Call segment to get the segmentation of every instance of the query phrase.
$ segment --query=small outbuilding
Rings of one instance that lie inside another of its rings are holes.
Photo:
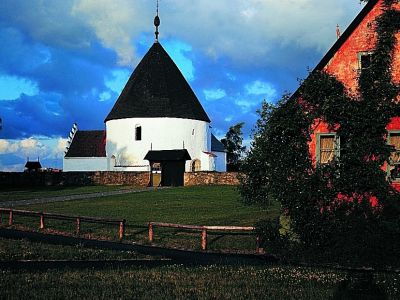
[[[37,161],[30,161],[28,160],[25,165],[25,169],[24,172],[39,172],[42,168],[41,164],[39,160]]]

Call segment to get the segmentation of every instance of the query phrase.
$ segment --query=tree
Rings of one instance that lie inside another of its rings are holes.
[[[400,194],[392,187],[382,166],[385,162],[389,162],[393,148],[387,144],[386,126],[392,117],[400,115],[400,106],[396,99],[399,94],[399,86],[392,81],[391,70],[396,35],[400,26],[400,12],[391,8],[392,1],[384,1],[384,13],[376,20],[378,39],[374,57],[369,68],[362,70],[359,80],[359,96],[348,94],[342,83],[332,76],[324,72],[312,72],[302,85],[298,97],[291,97],[287,95],[275,106],[264,103],[260,111],[251,148],[242,166],[243,175],[240,190],[243,200],[247,203],[268,203],[271,198],[280,202],[283,210],[290,218],[292,230],[299,239],[299,245],[328,255],[333,252],[342,259],[354,258],[355,250],[359,258],[372,262],[395,257],[400,249]],[[315,120],[323,120],[334,130],[340,139],[340,155],[329,163],[313,165],[308,146]]]
[[[245,146],[242,146],[243,138],[243,134],[242,129],[244,125],[244,122],[242,122],[230,127],[225,136],[221,141],[224,145],[227,151],[227,171],[238,171],[241,163],[243,153],[245,152],[246,148]]]

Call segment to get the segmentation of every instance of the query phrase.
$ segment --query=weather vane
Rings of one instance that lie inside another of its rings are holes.
[[[154,19],[154,24],[156,28],[155,34],[156,38],[156,42],[158,42],[158,37],[159,33],[158,28],[160,25],[160,19],[158,15],[159,13],[159,1],[157,0],[157,4],[156,15]]]

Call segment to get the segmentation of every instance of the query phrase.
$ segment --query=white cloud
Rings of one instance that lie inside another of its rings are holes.
[[[230,57],[234,63],[245,64],[256,64],[268,62],[274,62],[281,57],[279,48],[292,49],[298,47],[305,49],[315,49],[322,53],[335,41],[335,28],[338,23],[344,29],[361,8],[355,1],[343,0],[280,0],[205,0],[188,2],[183,0],[165,0],[160,3],[160,39],[162,43],[171,38],[182,40],[214,59],[224,56]],[[145,0],[74,0],[72,14],[85,22],[95,30],[96,34],[105,46],[115,50],[122,65],[132,65],[137,59],[133,43],[144,31],[153,38],[154,27],[152,23],[155,12],[155,4]]]
[[[97,36],[101,40],[105,47],[113,49],[117,52],[119,59],[119,64],[124,66],[133,65],[138,61],[135,55],[135,48],[133,45],[133,38],[139,35],[144,26],[149,23],[149,19],[145,24],[143,17],[143,13],[140,9],[139,1],[123,0],[76,0],[72,8],[72,14],[87,22],[94,29]]]
[[[31,157],[40,157],[47,156],[49,152],[49,147],[43,144],[43,142],[39,140],[32,137],[27,139],[17,140],[8,140],[0,139],[0,154],[13,154],[17,156],[22,158]]]
[[[0,139],[0,154],[6,154],[16,152],[19,148],[19,147],[18,143],[10,143],[8,140]]]
[[[14,100],[20,98],[21,94],[25,94],[29,96],[33,96],[38,94],[39,92],[37,84],[27,79],[14,76],[8,76],[4,75],[0,77],[0,100]]]
[[[174,39],[165,42],[164,45],[166,50],[169,54],[184,76],[188,81],[193,81],[195,78],[195,69],[192,61],[187,57],[186,53],[190,53],[192,51],[192,47],[189,45],[180,41]]]
[[[60,138],[59,138],[57,143],[57,147],[55,148],[54,149],[53,153],[57,155],[62,154],[63,154],[66,149],[68,139]]]
[[[25,166],[15,162],[17,160],[22,161],[26,161],[27,157],[30,160],[35,160],[39,158],[43,166],[45,165],[50,166],[61,167],[61,163],[67,143],[67,139],[61,138],[31,137],[31,138],[19,140],[8,140],[0,139],[0,154],[3,155],[0,164],[0,170],[10,172],[18,171],[23,171],[24,167]]]
[[[224,121],[227,122],[231,122],[233,120],[233,116],[230,115],[230,116],[225,117]]]
[[[277,94],[276,90],[271,83],[260,81],[262,80],[257,80],[253,82],[245,85],[245,89],[248,95],[262,95],[269,99],[268,100],[276,98]]]
[[[244,98],[240,98],[240,99],[235,100],[235,104],[240,107],[241,111],[245,114],[251,112],[249,111],[253,111],[255,107],[259,106],[260,102],[258,101],[253,101],[249,99]]]
[[[0,170],[3,172],[20,172],[24,170],[24,164],[19,164],[3,165],[0,161]]]
[[[225,90],[221,89],[210,89],[208,90],[203,90],[203,92],[205,96],[206,100],[218,100],[225,97],[226,95],[226,94]]]
[[[112,78],[106,78],[105,81],[105,85],[112,91],[118,94],[121,92],[127,82],[128,79],[130,75],[129,71],[125,69],[116,69],[111,72]]]

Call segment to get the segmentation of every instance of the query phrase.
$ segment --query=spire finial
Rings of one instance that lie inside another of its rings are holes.
[[[341,35],[339,24],[337,24],[336,29],[336,33],[337,39],[339,39]]]
[[[159,13],[159,1],[157,0],[157,4],[156,15],[154,19],[154,24],[156,28],[155,34],[156,40],[155,38],[156,42],[158,42],[158,37],[159,33],[158,28],[160,24],[160,19],[158,15]]]

